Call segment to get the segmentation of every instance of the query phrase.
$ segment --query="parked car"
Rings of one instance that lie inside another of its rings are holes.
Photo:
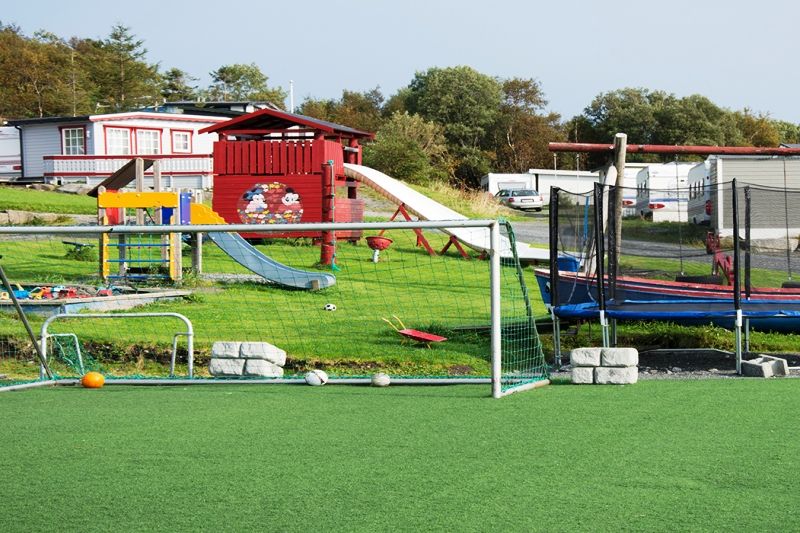
[[[543,198],[536,190],[528,189],[508,189],[500,190],[495,196],[500,203],[509,207],[524,210],[530,210],[541,211],[543,207]]]

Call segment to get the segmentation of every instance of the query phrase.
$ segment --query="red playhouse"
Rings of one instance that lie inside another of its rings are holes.
[[[216,133],[220,136],[213,149],[214,177],[213,210],[231,224],[293,224],[301,222],[359,222],[363,220],[364,201],[357,198],[357,182],[344,176],[344,163],[361,164],[362,155],[359,139],[374,139],[374,134],[305,116],[272,109],[264,109],[202,129],[199,133]],[[359,231],[315,232],[291,231],[288,227],[286,232],[271,234],[243,234],[245,238],[270,236],[276,238],[310,237],[321,243],[321,264],[330,264],[334,254],[334,239],[359,240]],[[346,197],[335,198],[336,189],[346,187]]]

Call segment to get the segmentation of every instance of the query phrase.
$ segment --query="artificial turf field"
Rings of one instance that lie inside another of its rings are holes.
[[[800,513],[793,502],[800,490],[800,380],[647,381],[624,387],[554,385],[495,401],[487,397],[488,386],[411,387],[281,386],[107,387],[98,391],[69,387],[30,390],[0,395],[0,531],[190,530],[343,531],[721,530],[798,530]]]

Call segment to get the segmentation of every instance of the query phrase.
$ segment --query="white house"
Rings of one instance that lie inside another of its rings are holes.
[[[22,178],[44,178],[45,181],[59,183],[75,182],[96,185],[133,157],[143,156],[161,161],[162,184],[167,188],[211,188],[213,176],[211,154],[217,134],[197,134],[199,129],[230,119],[230,115],[215,116],[147,111],[69,117],[54,117],[8,121],[20,130],[21,140]]]
[[[539,169],[530,169],[526,174],[516,174],[490,173],[483,177],[480,183],[482,189],[494,195],[500,190],[507,189],[533,189],[539,192],[543,197],[545,204],[549,203],[550,188],[554,186],[569,192],[580,193],[592,191],[595,183],[599,180],[598,172]]]
[[[626,162],[625,164],[623,184],[623,216],[636,216],[637,186],[637,176],[640,171],[648,166],[648,163]],[[608,179],[606,172],[606,167],[599,170],[601,182],[605,183]],[[607,185],[615,185],[616,181],[616,173],[614,173],[611,180],[614,183],[607,183]]]
[[[21,172],[20,150],[19,137],[19,131],[13,127],[0,127],[0,181],[5,181],[14,179],[20,176]]]
[[[636,213],[642,216],[652,216],[653,222],[674,221],[680,221],[684,222],[688,221],[687,208],[688,195],[686,194],[688,175],[689,171],[696,163],[673,162],[664,164],[651,164],[640,170],[637,175],[637,192]]]
[[[800,211],[797,207],[800,202],[800,156],[751,156],[718,155],[709,157],[709,178],[711,209],[710,215],[712,228],[722,237],[732,236],[731,197],[731,183],[734,177],[740,190],[749,185],[754,185],[751,195],[751,238],[760,240],[779,239],[789,239],[795,242],[800,232]],[[739,194],[740,225],[744,228],[744,205],[743,194]]]
[[[694,166],[689,170],[687,179],[688,191],[687,216],[689,221],[695,224],[710,224],[711,205],[710,201],[711,193],[709,169],[711,158],[707,160]]]

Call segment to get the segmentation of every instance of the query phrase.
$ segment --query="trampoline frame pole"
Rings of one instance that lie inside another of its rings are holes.
[[[560,327],[554,308],[558,305],[558,287],[559,283],[558,256],[558,222],[559,212],[558,207],[559,193],[560,189],[557,187],[551,187],[550,193],[549,210],[549,243],[550,255],[549,259],[550,275],[550,309],[553,320],[553,338],[555,362],[560,368],[561,364]]]
[[[732,181],[732,200],[731,205],[732,209],[733,235],[734,252],[733,263],[733,301],[736,314],[735,323],[735,338],[736,370],[737,374],[741,374],[742,350],[742,325],[741,292],[740,265],[740,244],[738,202],[738,192],[735,177]]]

